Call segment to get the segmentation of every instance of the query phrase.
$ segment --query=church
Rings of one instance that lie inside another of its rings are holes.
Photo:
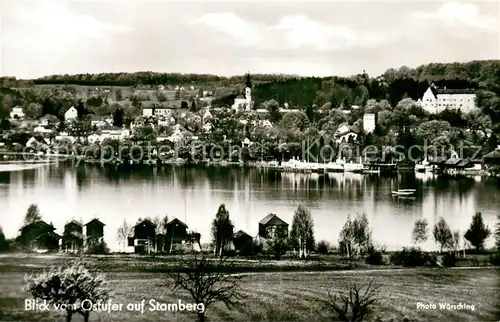
[[[240,111],[241,110],[250,111],[252,107],[252,101],[251,92],[252,86],[250,78],[250,74],[248,72],[246,79],[245,85],[245,89],[243,93],[239,95],[234,99],[234,103],[231,108],[236,111]]]

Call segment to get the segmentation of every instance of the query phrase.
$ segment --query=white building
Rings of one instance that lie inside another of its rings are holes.
[[[167,108],[158,108],[148,107],[143,109],[143,117],[152,116],[157,116],[155,115],[164,116],[171,115],[172,111],[171,109]]]
[[[31,137],[26,143],[26,147],[31,148],[35,147],[38,143],[38,141],[33,137]]]
[[[106,139],[123,140],[124,140],[131,136],[131,131],[127,129],[123,129],[115,127],[106,127],[108,128],[104,128],[101,130],[100,139],[101,142]]]
[[[64,116],[66,121],[76,119],[78,115],[78,113],[76,108],[72,106],[65,112]]]
[[[359,131],[358,127],[354,125],[352,126],[351,126],[346,123],[342,123],[338,128],[335,134],[335,140],[336,144],[347,143],[351,141],[356,141],[358,136]]]
[[[176,142],[180,141],[183,137],[183,136],[180,125],[178,124],[176,124],[174,131],[172,135],[168,137],[168,140],[172,142]]]
[[[422,108],[433,115],[441,112],[446,109],[457,109],[467,114],[476,108],[475,101],[476,96],[472,90],[468,89],[438,89],[431,85],[424,94],[422,98]]]
[[[36,133],[40,133],[45,134],[52,133],[52,130],[50,129],[46,129],[46,128],[42,126],[38,126],[33,129],[33,131]]]
[[[251,93],[251,89],[252,87],[249,74],[247,74],[247,77],[245,85],[245,89],[244,93],[239,95],[234,99],[234,103],[231,108],[234,110],[239,111],[237,110],[243,109],[250,112],[252,100]]]
[[[25,115],[22,108],[20,107],[13,107],[10,113],[10,118],[13,119],[23,119]]]
[[[374,131],[375,130],[376,122],[376,115],[373,113],[365,113],[363,117],[363,129],[364,133],[370,133]]]

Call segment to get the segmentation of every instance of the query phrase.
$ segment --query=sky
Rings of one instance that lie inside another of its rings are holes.
[[[0,75],[21,78],[33,78],[56,74],[151,71],[158,72],[204,73],[228,76],[249,73],[277,73],[307,76],[351,75],[360,73],[364,70],[371,76],[379,75],[389,68],[404,66],[414,67],[431,62],[459,62],[488,59],[500,59],[500,6],[498,2],[376,1],[236,1],[187,1],[180,2],[152,0],[86,0],[74,1],[52,0],[0,0],[1,32]]]

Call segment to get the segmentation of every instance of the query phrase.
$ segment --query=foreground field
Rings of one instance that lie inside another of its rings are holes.
[[[405,316],[414,321],[498,321],[500,298],[500,270],[483,268],[479,269],[441,269],[421,268],[419,269],[359,270],[328,272],[287,272],[247,274],[243,279],[242,287],[246,297],[239,306],[231,310],[222,305],[217,304],[207,310],[207,317],[212,321],[291,321],[326,320],[326,313],[322,308],[321,300],[325,299],[328,289],[338,291],[342,289],[344,281],[365,283],[370,280],[381,286],[382,301],[376,310],[376,314],[386,320],[402,321]],[[179,298],[186,303],[191,302],[185,293],[174,294],[171,290],[169,282],[162,273],[128,272],[111,271],[108,276],[113,292],[113,302],[127,304],[153,299],[163,303],[177,303]],[[63,321],[63,317],[54,312],[30,312],[24,310],[24,299],[28,296],[22,290],[24,272],[29,266],[20,266],[19,270],[11,269],[0,271],[0,321]],[[102,312],[91,315],[90,321],[194,321],[196,317],[195,313],[185,312],[150,312],[147,303],[145,313],[122,311],[107,313]],[[446,310],[417,310],[417,302],[438,304],[440,302],[455,304],[462,303],[475,306],[475,310],[450,311]],[[73,321],[83,321],[78,317]],[[35,271],[40,268],[31,266]],[[2,264],[6,263],[3,257]]]

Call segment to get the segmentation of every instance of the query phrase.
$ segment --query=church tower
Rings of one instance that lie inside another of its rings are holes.
[[[245,84],[245,94],[246,106],[246,110],[250,110],[251,108],[251,104],[252,100],[251,93],[252,86],[249,73],[247,73],[247,76]]]

